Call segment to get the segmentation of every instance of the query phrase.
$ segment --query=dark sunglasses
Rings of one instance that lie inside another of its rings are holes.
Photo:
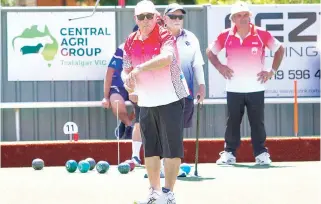
[[[171,14],[167,16],[172,20],[174,20],[178,18],[180,20],[181,20],[185,17],[182,15],[175,15]]]
[[[146,14],[141,14],[136,16],[139,21],[143,21],[145,18],[145,16],[148,20],[152,20],[154,18],[154,14],[153,13],[150,13]]]

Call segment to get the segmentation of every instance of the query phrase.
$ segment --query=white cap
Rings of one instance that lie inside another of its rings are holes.
[[[135,8],[135,15],[139,15],[143,13],[151,13],[158,14],[158,13],[153,2],[152,2],[148,0],[143,0],[138,3],[137,4]]]
[[[237,13],[244,12],[249,12],[251,15],[251,13],[248,6],[246,2],[240,1],[236,2],[236,3],[232,5],[230,19],[231,20],[233,15]]]

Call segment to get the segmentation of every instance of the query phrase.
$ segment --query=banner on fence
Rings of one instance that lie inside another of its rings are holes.
[[[298,97],[316,97],[320,96],[320,45],[321,41],[320,37],[320,13],[319,6],[315,5],[252,5],[250,8],[253,14],[251,18],[253,23],[269,31],[275,37],[282,42],[285,49],[285,54],[279,70],[273,78],[266,83],[266,97],[293,97],[294,84],[294,80],[298,80]],[[229,28],[231,23],[229,19],[230,11],[231,6],[208,6],[208,42],[211,43],[225,28]],[[209,98],[226,98],[225,84],[225,80],[209,61]],[[266,49],[265,67],[268,68],[272,67],[273,58],[273,54],[270,50]],[[225,48],[218,56],[222,63],[226,63],[225,52]]]
[[[55,81],[84,80],[103,80],[106,69],[110,60],[116,49],[115,22],[115,12],[97,12],[91,17],[73,21],[69,21],[70,18],[84,16],[88,15],[88,12],[12,12],[8,12],[7,19],[7,30],[8,78],[9,81],[47,81],[51,80]]]

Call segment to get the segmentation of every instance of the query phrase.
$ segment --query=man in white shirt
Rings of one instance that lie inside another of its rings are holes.
[[[165,27],[169,30],[172,35],[176,37],[180,61],[183,72],[189,88],[189,96],[185,98],[184,121],[184,127],[189,129],[192,125],[192,120],[194,109],[194,97],[195,95],[199,97],[198,102],[202,102],[204,100],[206,91],[205,88],[204,72],[203,68],[204,62],[202,54],[200,48],[199,41],[195,35],[190,31],[183,29],[184,17],[186,12],[182,6],[176,3],[168,5],[164,12],[164,18]],[[198,93],[194,94],[194,75],[199,87],[197,92]]]
[[[232,6],[230,18],[234,25],[230,28],[223,31],[212,44],[209,45],[206,53],[210,61],[215,67],[227,80],[227,88],[226,86],[227,95],[228,117],[225,135],[225,146],[224,151],[220,153],[220,157],[216,163],[219,164],[235,164],[236,160],[236,151],[239,146],[241,141],[240,130],[240,126],[246,106],[251,129],[251,139],[256,163],[260,165],[267,165],[271,163],[270,154],[265,146],[266,136],[264,121],[264,96],[265,84],[273,75],[278,69],[284,56],[284,49],[280,42],[276,39],[267,31],[250,23],[251,12],[245,2],[238,2]],[[265,47],[275,52],[272,68],[267,70],[264,67]],[[217,54],[224,48],[226,49],[227,65],[222,65],[218,58]]]

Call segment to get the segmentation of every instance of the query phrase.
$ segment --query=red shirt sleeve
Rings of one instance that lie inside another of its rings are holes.
[[[259,30],[258,33],[265,46],[272,51],[275,52],[280,48],[281,44],[278,40],[271,35],[271,33],[265,30]]]
[[[216,39],[209,45],[209,49],[216,55],[224,48],[226,40],[227,40],[228,32],[229,31],[225,31],[225,32],[220,33]]]

